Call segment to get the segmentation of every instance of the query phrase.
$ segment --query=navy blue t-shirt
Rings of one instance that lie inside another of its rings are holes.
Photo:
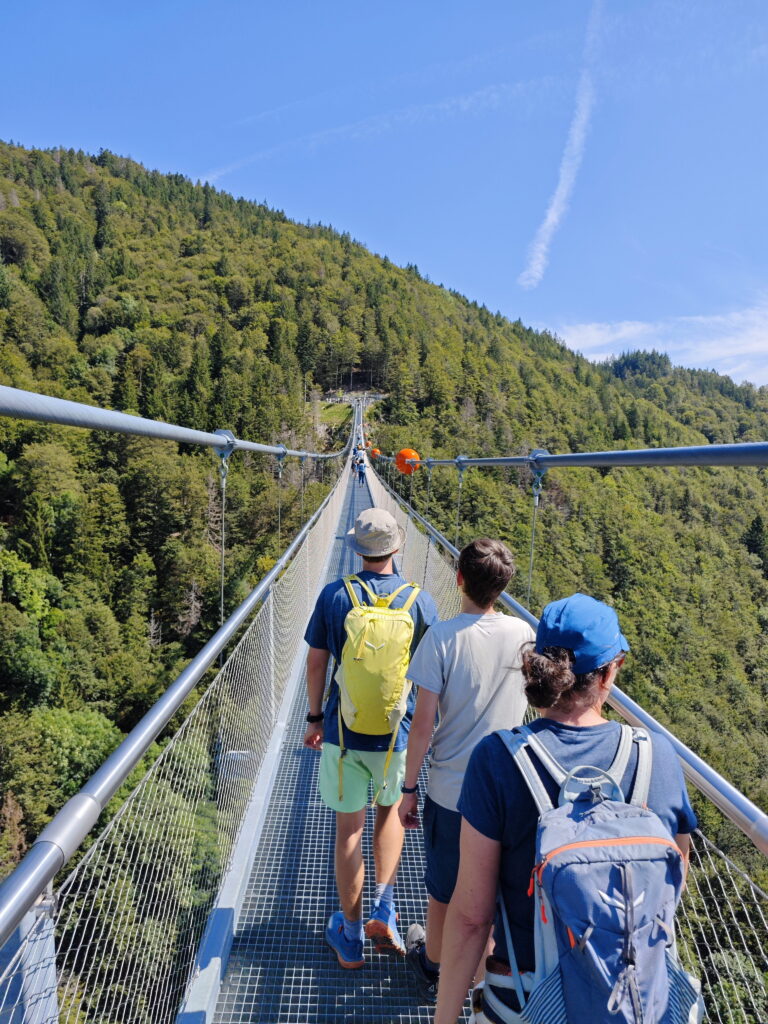
[[[484,836],[501,843],[500,883],[519,969],[523,971],[534,969],[534,947],[533,940],[534,900],[527,893],[535,858],[535,842],[538,812],[526,784],[498,733],[493,733],[481,741],[473,752],[465,776],[458,807],[463,817]],[[617,752],[621,725],[614,721],[593,726],[577,727],[539,717],[529,725],[565,770],[586,764],[603,769],[609,768]],[[697,820],[689,801],[679,761],[666,737],[650,732],[653,755],[648,807],[657,814],[672,836],[689,833],[697,827]],[[496,956],[509,963],[501,918],[498,912],[494,933]],[[637,746],[633,744],[632,753],[621,786],[626,797],[631,791],[637,764]],[[533,761],[556,807],[559,788],[531,752]]]
[[[330,651],[332,657],[339,665],[346,636],[343,623],[352,605],[342,579],[338,579],[325,586],[319,596],[303,638],[310,647]],[[414,631],[411,649],[412,656],[427,629],[439,619],[432,596],[421,589],[410,609],[410,614],[414,621]],[[343,723],[345,748],[366,751],[387,751],[392,735],[375,736],[354,732]],[[390,594],[408,581],[397,574],[383,574],[366,570],[356,574],[377,596]],[[339,745],[338,715],[339,689],[334,679],[324,711],[324,741]],[[415,701],[412,690],[409,695],[406,713],[399,728],[394,750],[400,751],[406,748]],[[394,599],[391,607],[400,609],[409,597],[412,589],[408,588]],[[362,604],[369,604],[370,600],[359,584],[352,583]]]

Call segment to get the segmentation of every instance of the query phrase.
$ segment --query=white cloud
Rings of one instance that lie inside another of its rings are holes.
[[[756,305],[722,314],[672,317],[655,321],[626,321],[565,324],[559,327],[556,332],[570,348],[597,362],[636,349],[663,351],[668,354],[673,363],[691,368],[710,369],[729,376],[738,383],[747,380],[758,386],[768,386],[768,299],[761,299]]]
[[[517,279],[522,287],[529,290],[536,287],[541,282],[548,263],[550,247],[554,236],[568,208],[584,153],[595,96],[591,73],[597,39],[600,9],[600,0],[594,1],[590,17],[585,45],[584,64],[577,91],[576,102],[560,167],[557,185],[551,198],[544,217],[529,247],[526,267]]]

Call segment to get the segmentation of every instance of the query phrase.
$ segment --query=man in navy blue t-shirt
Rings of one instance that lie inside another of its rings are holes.
[[[325,936],[344,968],[362,967],[364,934],[372,938],[379,949],[403,955],[405,950],[397,928],[393,892],[403,841],[403,831],[397,812],[404,775],[407,741],[413,709],[412,694],[397,733],[389,766],[385,767],[392,735],[368,735],[354,732],[343,723],[343,756],[338,729],[339,688],[334,679],[323,711],[323,695],[330,657],[339,665],[346,637],[344,622],[352,604],[342,580],[336,580],[321,591],[304,637],[308,644],[307,675],[309,710],[304,746],[322,751],[318,785],[323,802],[336,812],[335,869],[341,909],[330,917]],[[402,545],[405,537],[393,516],[381,509],[371,508],[361,513],[346,538],[348,545],[364,559],[359,578],[375,595],[389,595],[405,584],[405,590],[394,599],[391,608],[402,608],[412,593],[406,582],[393,568],[393,556]],[[362,838],[371,779],[378,792],[373,844],[376,873],[376,899],[369,919],[363,928],[362,897],[364,874]],[[432,597],[421,590],[408,610],[414,622],[412,654],[426,631],[439,617]],[[359,602],[370,603],[366,590],[352,581]]]

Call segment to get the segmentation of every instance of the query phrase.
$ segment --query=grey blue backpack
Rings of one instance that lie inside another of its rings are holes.
[[[703,1010],[698,983],[679,966],[674,943],[674,915],[686,879],[682,855],[658,816],[646,807],[652,764],[651,739],[646,731],[623,725],[617,755],[607,771],[584,765],[566,772],[549,751],[540,737],[526,727],[498,733],[511,753],[539,811],[535,861],[529,893],[535,896],[534,942],[535,971],[520,973],[517,969],[505,907],[499,899],[511,969],[509,976],[488,972],[483,993],[484,1003],[506,1022],[540,1024],[693,1024],[701,1019]],[[560,787],[558,806],[554,806],[530,756],[529,750]],[[639,756],[632,790],[625,799],[620,786],[634,743]],[[513,989],[523,1012],[515,1013],[493,992],[498,988]]]

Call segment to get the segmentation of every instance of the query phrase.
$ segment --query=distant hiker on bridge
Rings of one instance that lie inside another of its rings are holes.
[[[364,456],[360,454],[357,459],[358,486],[365,486],[366,474],[366,465]]]
[[[485,980],[473,992],[474,1021],[501,1024],[524,1019],[590,1024],[626,1021],[696,1020],[697,987],[677,964],[674,947],[674,911],[684,883],[691,831],[697,826],[676,754],[666,737],[604,719],[602,709],[629,648],[613,608],[580,593],[545,606],[533,645],[522,654],[526,696],[541,716],[523,729],[497,731],[479,742],[469,761],[459,801],[462,818],[460,871],[445,923],[435,1024],[456,1024],[494,918],[494,955],[487,960]]]
[[[465,546],[459,556],[456,580],[461,593],[461,614],[435,625],[425,636],[410,663],[407,676],[419,689],[408,742],[403,799],[398,812],[405,828],[418,828],[417,805],[418,775],[431,740],[429,783],[423,809],[423,839],[426,867],[424,880],[428,893],[426,933],[419,923],[410,926],[406,939],[408,962],[415,975],[422,1002],[436,1001],[444,920],[458,874],[461,819],[457,806],[466,767],[475,745],[494,730],[521,724],[527,706],[522,673],[522,645],[535,639],[532,628],[520,619],[495,611],[495,603],[516,570],[511,552],[499,539],[479,538]]]
[[[336,812],[335,871],[341,909],[331,915],[324,935],[343,968],[363,967],[365,935],[373,940],[377,950],[402,955],[406,952],[397,927],[394,888],[404,835],[397,811],[404,774],[407,739],[414,706],[405,676],[410,657],[428,628],[439,619],[432,597],[394,572],[393,557],[404,541],[404,533],[392,515],[383,509],[369,508],[358,516],[345,541],[363,560],[362,572],[328,584],[320,594],[304,637],[308,644],[307,679],[309,710],[304,746],[322,750],[319,773],[319,792],[325,804]],[[376,808],[373,842],[377,896],[367,922],[363,926],[362,897],[364,874],[362,838],[371,781],[374,787]],[[322,706],[328,663],[332,656],[336,667],[324,712]]]

